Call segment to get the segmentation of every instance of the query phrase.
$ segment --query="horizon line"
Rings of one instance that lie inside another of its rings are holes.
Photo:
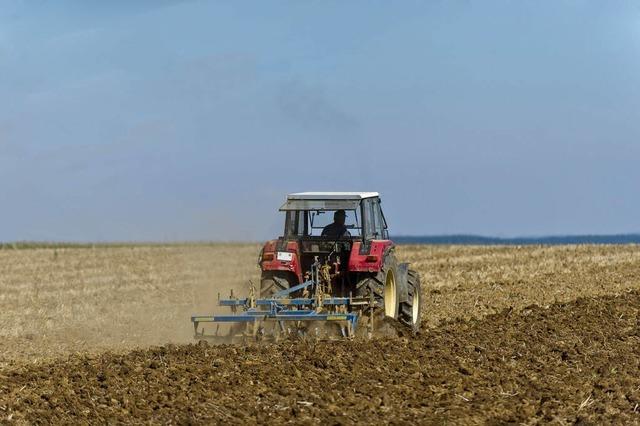
[[[416,234],[392,235],[390,239],[400,244],[453,245],[527,245],[595,244],[640,244],[640,233],[588,234],[558,234],[554,235],[503,237],[474,234],[457,233],[455,234]],[[263,241],[245,240],[219,240],[213,239],[191,240],[177,240],[97,240],[93,241],[85,240],[21,240],[0,242],[0,249],[25,248],[54,248],[104,246],[183,245],[232,244],[259,244]]]

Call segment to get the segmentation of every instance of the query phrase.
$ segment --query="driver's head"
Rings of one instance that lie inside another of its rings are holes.
[[[345,210],[337,210],[334,214],[334,222],[342,226],[345,224],[346,216]]]

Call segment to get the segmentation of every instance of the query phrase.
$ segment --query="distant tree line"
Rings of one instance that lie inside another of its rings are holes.
[[[412,236],[397,236],[393,237],[394,241],[401,244],[421,244],[444,245],[554,245],[577,244],[640,244],[640,234],[593,235],[578,235],[556,236],[502,238],[494,237],[489,237],[474,235],[461,234],[459,235]]]
[[[480,236],[476,235],[458,234],[460,235],[410,236],[391,236],[396,243],[403,244],[455,245],[555,245],[578,244],[640,244],[640,234],[592,235],[579,235],[505,238]],[[59,249],[68,248],[107,248],[153,246],[191,246],[195,245],[202,246],[224,244],[243,244],[239,242],[191,241],[161,242],[98,242],[94,243],[72,242],[54,242],[19,241],[15,242],[0,242],[0,250],[51,248]]]

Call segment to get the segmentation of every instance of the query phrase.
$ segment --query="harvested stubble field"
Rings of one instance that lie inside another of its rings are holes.
[[[400,246],[399,257],[412,263],[422,273],[424,330],[419,336],[335,343],[291,341],[254,347],[190,345],[190,313],[211,311],[217,293],[240,287],[249,279],[258,280],[257,245],[198,245],[100,248],[0,250],[0,323],[3,343],[0,355],[0,421],[37,422],[240,422],[352,423],[357,422],[435,423],[640,422],[640,250],[635,246],[482,247]]]

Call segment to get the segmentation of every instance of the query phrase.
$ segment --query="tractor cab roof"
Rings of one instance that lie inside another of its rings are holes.
[[[280,207],[279,211],[298,210],[317,210],[321,211],[328,210],[336,210],[340,209],[347,210],[354,210],[358,207],[362,199],[379,197],[379,193],[375,192],[302,192],[289,194],[285,203]]]
[[[287,195],[287,200],[360,200],[366,198],[379,197],[379,192],[302,192],[300,193],[294,193]]]

